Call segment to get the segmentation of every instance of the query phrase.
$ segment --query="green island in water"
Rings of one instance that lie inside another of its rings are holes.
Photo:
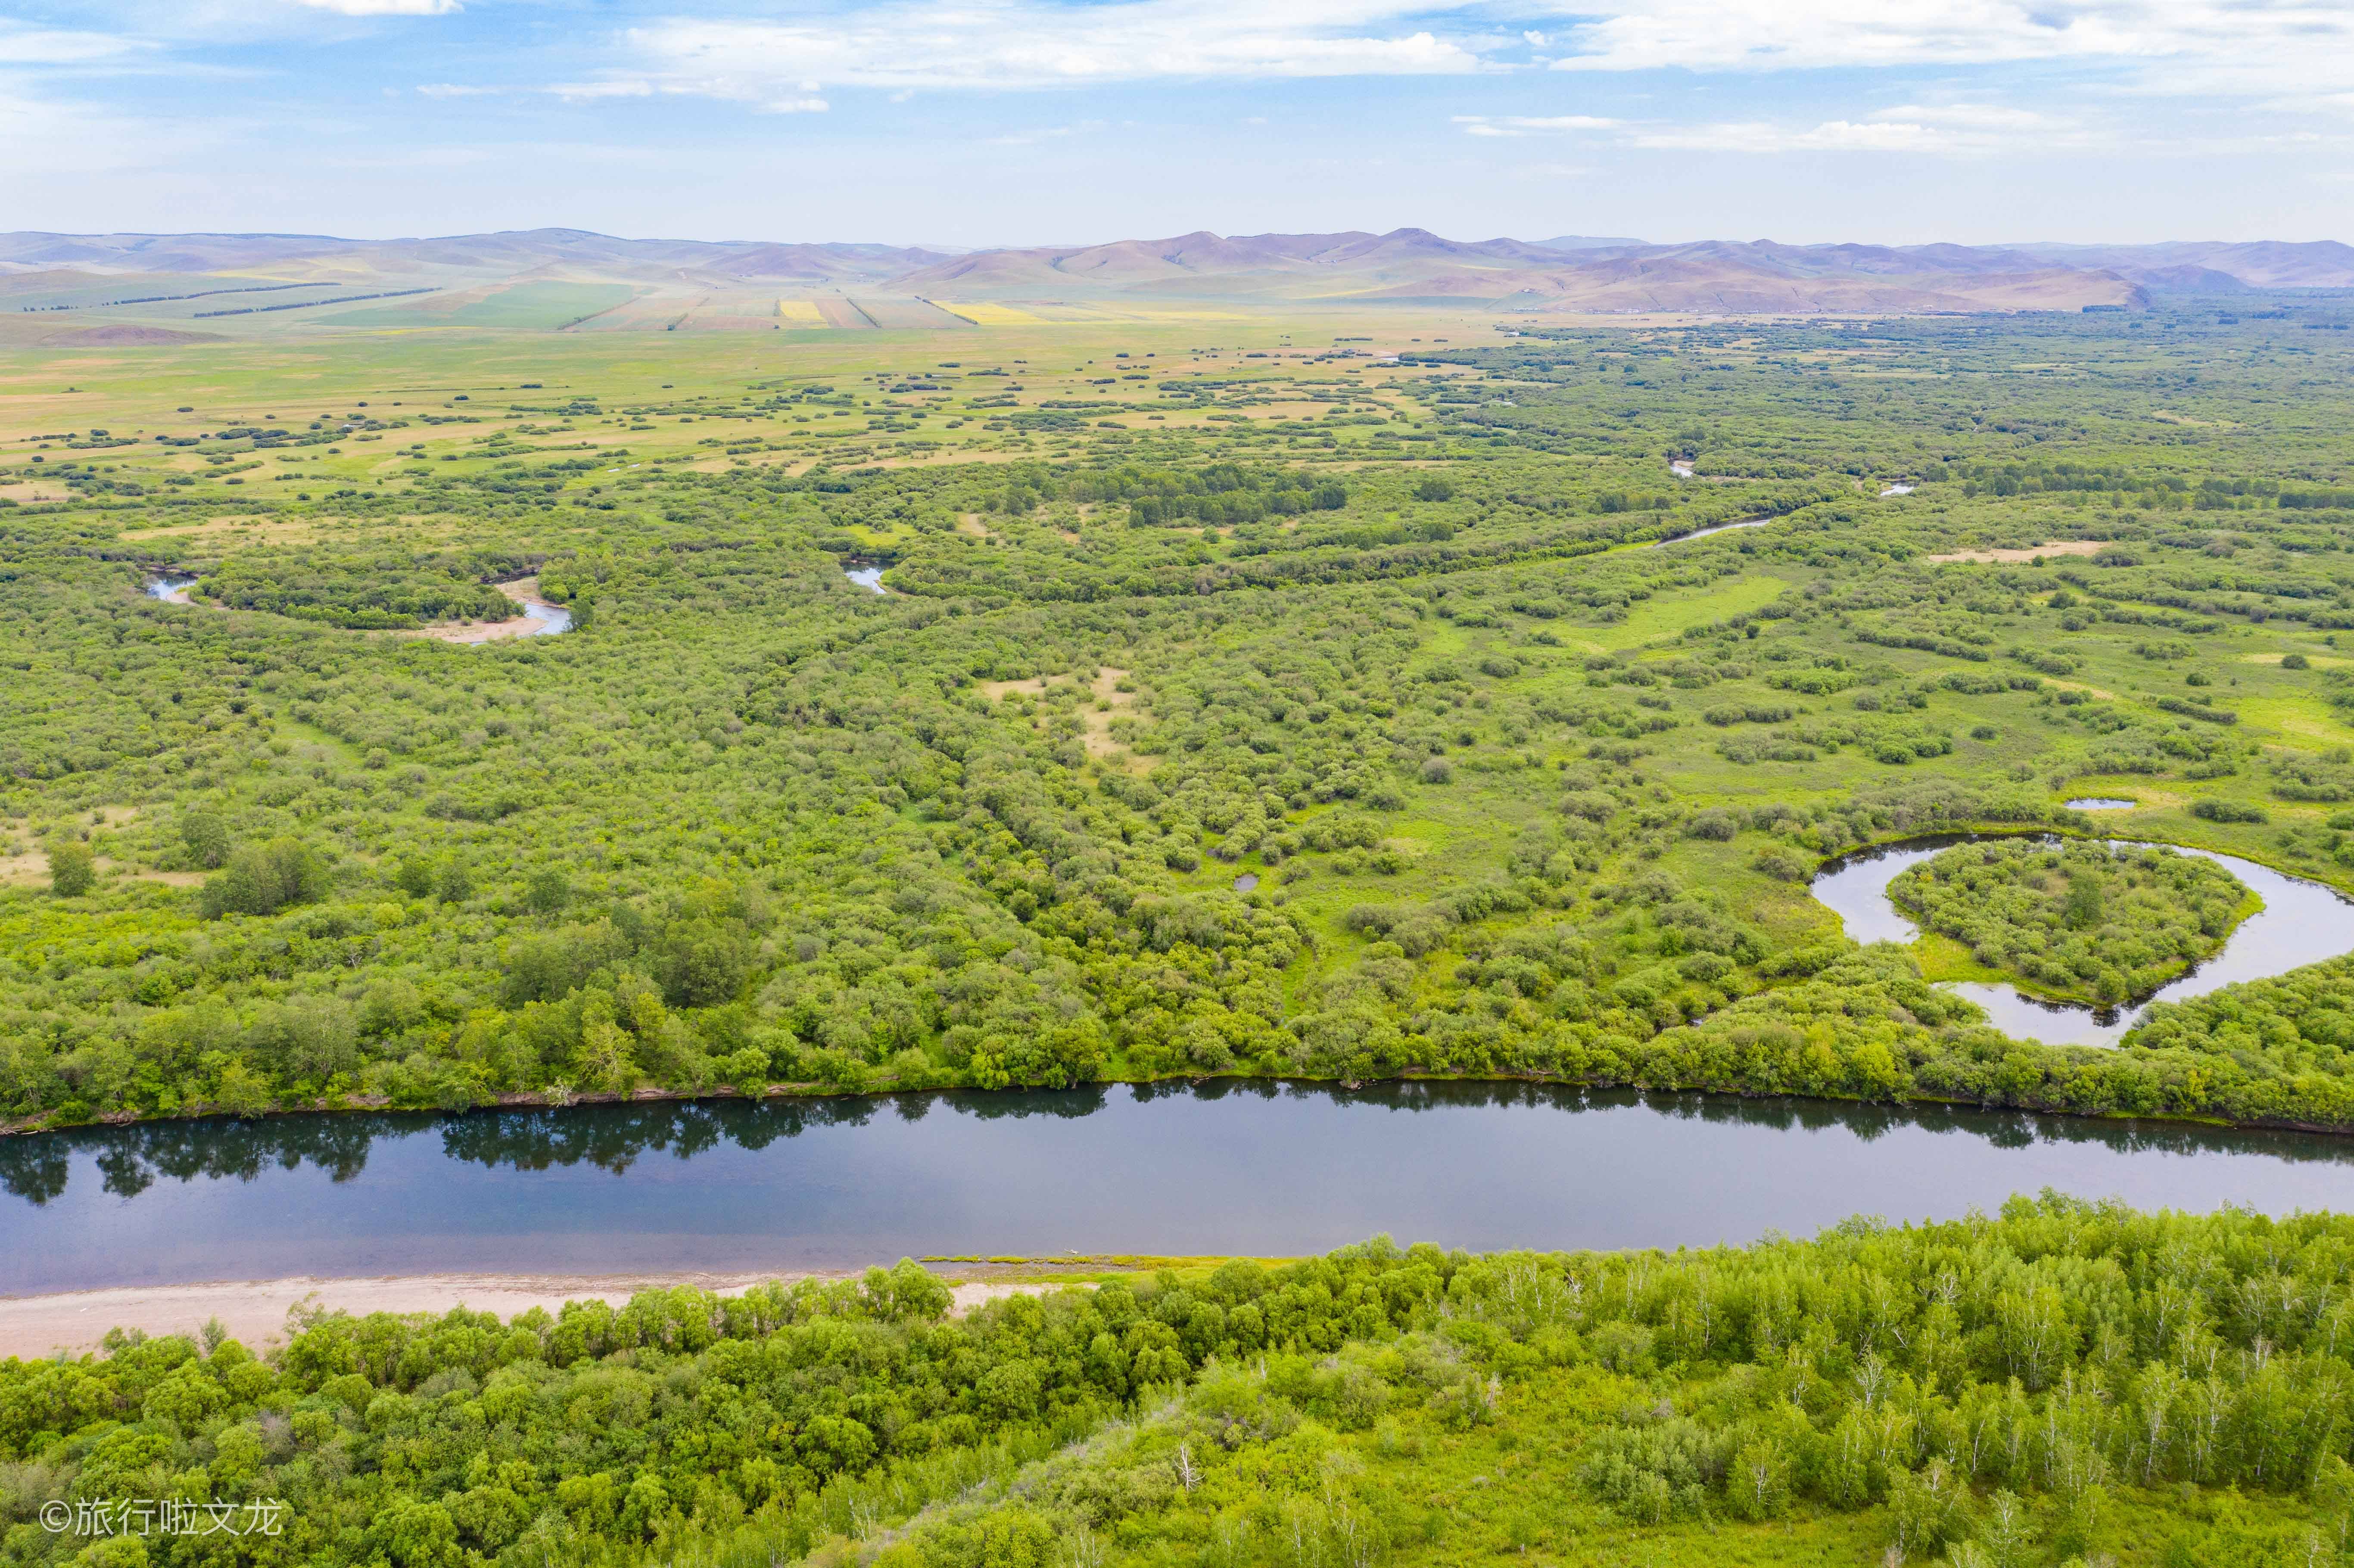
[[[2146,995],[2221,949],[2237,924],[2258,906],[2254,895],[2221,865],[2162,846],[2109,845],[2097,842],[2043,842],[2001,840],[1956,846],[1897,875],[1887,890],[1896,906],[1918,917],[1926,930],[1957,941],[1974,967],[1935,978],[2000,977],[2043,996],[2109,1006]],[[1933,948],[1927,968],[1942,956]]]

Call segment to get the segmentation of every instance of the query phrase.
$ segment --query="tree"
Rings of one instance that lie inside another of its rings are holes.
[[[286,906],[317,901],[328,892],[330,879],[324,860],[314,851],[296,839],[282,836],[263,846],[245,845],[232,853],[224,869],[205,883],[199,904],[207,919],[229,914],[269,916]]]
[[[533,873],[527,883],[525,897],[527,905],[535,914],[551,916],[561,911],[569,901],[571,891],[568,882],[562,872],[551,867],[544,867]]]
[[[2101,923],[2104,911],[2104,896],[2098,882],[2089,875],[2078,874],[2072,877],[2063,909],[2063,919],[2069,928],[2079,930],[2094,928]]]
[[[231,841],[225,821],[217,812],[200,810],[183,813],[179,821],[183,841],[196,863],[207,869],[217,868],[224,863],[231,849]]]
[[[52,845],[47,853],[53,895],[61,897],[75,897],[90,893],[95,883],[94,855],[89,844],[77,840],[67,840]]]

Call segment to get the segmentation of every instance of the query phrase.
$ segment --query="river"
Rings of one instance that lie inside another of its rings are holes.
[[[803,1101],[661,1103],[454,1116],[356,1114],[167,1122],[0,1139],[0,1294],[303,1275],[326,1277],[459,1271],[802,1270],[919,1255],[1089,1253],[1301,1255],[1382,1234],[1472,1248],[1708,1245],[1812,1232],[1863,1209],[1897,1220],[1958,1216],[2041,1188],[2204,1211],[2230,1202],[2276,1213],[2344,1204],[2354,1185],[2354,1139],[2014,1114],[1691,1096],[1646,1097],[1501,1084],[1389,1084],[1358,1089],[1214,1079],[1204,1085]]]
[[[2145,1015],[2150,1002],[2184,1001],[2231,985],[2275,975],[2354,950],[2354,905],[2332,889],[2241,858],[2176,845],[2180,853],[2200,856],[2223,865],[2258,895],[2264,906],[2236,927],[2222,949],[2134,1007],[2104,1009],[2052,1002],[2024,995],[2008,986],[1963,981],[1945,987],[1985,1008],[1992,1023],[2008,1034],[2053,1044],[2115,1045]],[[1840,916],[1849,936],[1859,942],[1918,940],[1920,929],[1887,897],[1887,885],[1902,872],[1967,839],[1951,834],[1860,853],[1829,863],[1810,887],[1814,896]]]

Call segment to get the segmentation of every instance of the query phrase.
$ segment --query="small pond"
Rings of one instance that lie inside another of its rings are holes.
[[[2053,1044],[2115,1045],[2155,1001],[2180,1001],[2233,984],[2262,979],[2354,951],[2354,905],[2332,889],[2237,857],[2179,846],[2171,847],[2222,864],[2261,897],[2264,907],[2237,927],[2223,949],[2131,1008],[2098,1008],[2047,1001],[2000,985],[1960,981],[1944,987],[1984,1007],[1992,1023],[2008,1034]],[[1840,916],[1849,936],[1857,941],[1909,944],[1919,938],[1919,927],[1887,897],[1888,885],[1901,873],[1968,837],[1946,835],[1858,853],[1829,863],[1811,885],[1813,895]]]
[[[188,591],[199,579],[192,576],[184,577],[166,574],[150,578],[145,585],[145,595],[165,602],[186,604],[189,602]]]
[[[2064,804],[2068,809],[2087,811],[2109,811],[2132,810],[2137,808],[2138,802],[2130,799],[2104,797],[2084,797],[2067,800]]]
[[[881,581],[885,568],[882,565],[845,566],[842,568],[848,580],[878,595],[885,595],[889,591]]]

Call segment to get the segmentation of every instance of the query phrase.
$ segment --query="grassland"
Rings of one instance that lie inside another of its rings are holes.
[[[2231,851],[2318,880],[2354,885],[2354,738],[2343,360],[2324,301],[2108,316],[1532,326],[1461,313],[1010,322],[910,332],[785,325],[771,297],[760,330],[633,334],[231,317],[234,342],[8,354],[0,390],[0,652],[16,674],[1,709],[0,1105],[22,1124],[306,1103],[467,1105],[511,1097],[1039,1083],[1181,1073],[1503,1075],[2349,1125],[2354,1102],[2329,1022],[2264,1043],[2065,1051],[2005,1039],[1921,975],[1953,976],[1956,954],[1854,950],[1802,885],[1820,857],[1916,832],[1985,826],[2092,832],[2072,797],[2126,796],[2101,832]],[[418,636],[439,616],[502,616],[520,578],[574,614],[573,633],[464,648]],[[167,571],[196,577],[187,607],[142,597]]]

